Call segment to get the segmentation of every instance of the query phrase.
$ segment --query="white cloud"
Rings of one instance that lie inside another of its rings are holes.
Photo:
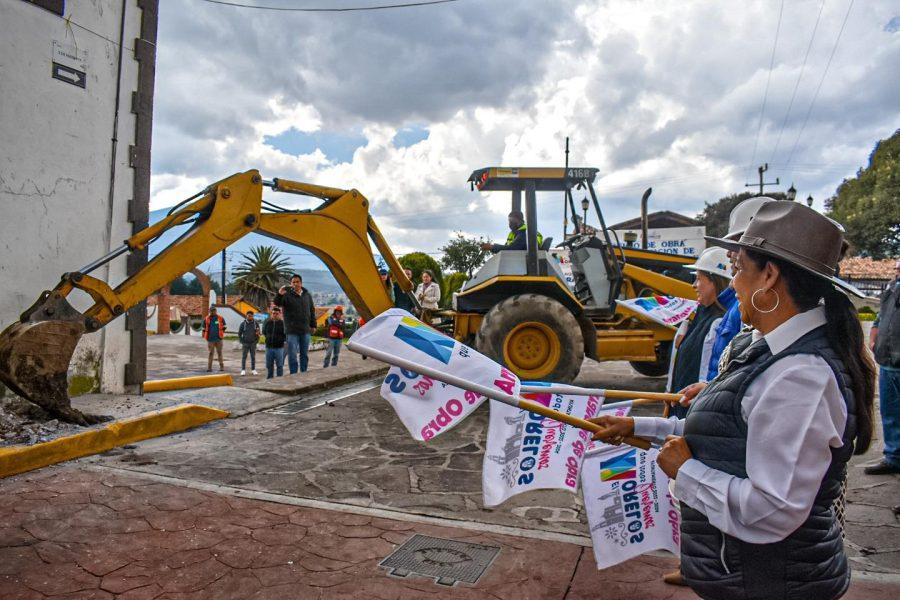
[[[651,208],[694,214],[719,196],[744,190],[747,176],[755,180],[755,163],[771,161],[770,175],[821,201],[864,162],[876,140],[891,135],[900,121],[900,98],[894,74],[900,59],[900,33],[885,30],[895,7],[886,0],[854,6],[824,84],[801,137],[803,121],[846,11],[844,3],[826,3],[810,57],[783,133],[782,123],[809,39],[818,0],[786,3],[756,157],[752,157],[778,13],[768,2],[729,3],[632,1],[531,3],[495,0],[484,10],[469,3],[356,16],[281,16],[190,2],[166,2],[161,6],[157,106],[154,136],[153,207],[171,204],[229,173],[256,167],[267,177],[284,177],[359,190],[369,197],[378,223],[397,251],[435,251],[457,230],[503,238],[509,195],[471,192],[465,180],[473,169],[494,165],[562,165],[564,137],[572,136],[571,164],[599,167],[598,187],[608,223],[635,216],[642,191],[652,185]],[[362,132],[367,141],[347,163],[330,163],[322,151],[295,157],[264,144],[263,138],[292,129],[305,132]],[[560,237],[561,199],[549,195],[540,202],[544,234]],[[396,148],[392,141],[398,130],[413,124],[428,128],[428,138],[409,147]],[[280,205],[307,206],[311,203],[278,196]],[[799,138],[790,166],[784,163]]]

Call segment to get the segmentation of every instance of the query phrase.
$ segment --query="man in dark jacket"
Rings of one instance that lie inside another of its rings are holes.
[[[271,317],[264,322],[263,329],[263,335],[265,335],[267,379],[273,378],[273,371],[277,372],[277,376],[283,376],[284,348],[286,341],[285,325],[282,317],[281,308],[277,306],[271,306]]]
[[[241,376],[246,375],[246,362],[248,354],[250,355],[251,371],[253,375],[259,374],[255,368],[255,359],[256,349],[260,336],[260,326],[256,323],[253,311],[247,311],[246,318],[239,327],[238,333],[238,337],[242,347],[242,353]]]
[[[393,282],[393,287],[394,303],[395,307],[400,308],[409,312],[413,312],[415,306],[409,294],[403,291],[398,282]],[[409,269],[404,269],[404,273],[411,282],[413,278],[413,272]],[[413,284],[413,289],[415,289],[415,284]]]
[[[876,361],[880,367],[879,384],[880,409],[882,420],[884,439],[883,460],[864,469],[866,474],[874,475],[900,473],[900,260],[895,264],[896,276],[882,295],[879,315],[872,329],[870,338]]]
[[[290,374],[296,374],[298,369],[298,352],[299,354],[299,368],[300,372],[306,372],[308,367],[308,350],[312,333],[316,327],[316,320],[314,302],[310,293],[302,285],[302,277],[298,274],[292,274],[290,287],[282,286],[274,300],[275,304],[283,309],[284,315],[284,325],[287,335],[287,354]]]

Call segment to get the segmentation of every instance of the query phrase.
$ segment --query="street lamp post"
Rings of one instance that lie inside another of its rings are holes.
[[[793,201],[795,200],[797,191],[792,183],[790,188],[787,190],[786,195],[786,199],[789,201]]]

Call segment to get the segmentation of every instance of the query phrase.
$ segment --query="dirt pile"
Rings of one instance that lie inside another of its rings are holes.
[[[29,445],[47,441],[65,435],[77,432],[82,427],[60,421],[54,418],[42,408],[8,392],[0,399],[0,447],[14,445]]]

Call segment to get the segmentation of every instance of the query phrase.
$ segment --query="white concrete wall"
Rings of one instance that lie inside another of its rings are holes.
[[[73,23],[69,28],[63,18],[22,0],[1,0],[0,5],[0,249],[0,327],[6,327],[45,290],[54,287],[63,272],[75,270],[107,253],[132,234],[126,217],[135,174],[129,166],[128,151],[135,138],[135,118],[131,111],[132,92],[137,89],[138,66],[131,46],[139,34],[141,11],[134,0],[82,0],[66,2],[66,14]],[[129,360],[130,336],[122,316],[100,331],[83,337],[72,364],[72,373],[89,374],[95,370],[103,391],[123,392],[125,365]],[[85,89],[51,78],[53,41],[82,55],[86,78]],[[115,181],[110,178],[121,18],[124,3],[126,12],[116,155]],[[117,286],[127,275],[124,256],[92,274]],[[81,311],[91,305],[88,296],[72,293],[72,304]]]

